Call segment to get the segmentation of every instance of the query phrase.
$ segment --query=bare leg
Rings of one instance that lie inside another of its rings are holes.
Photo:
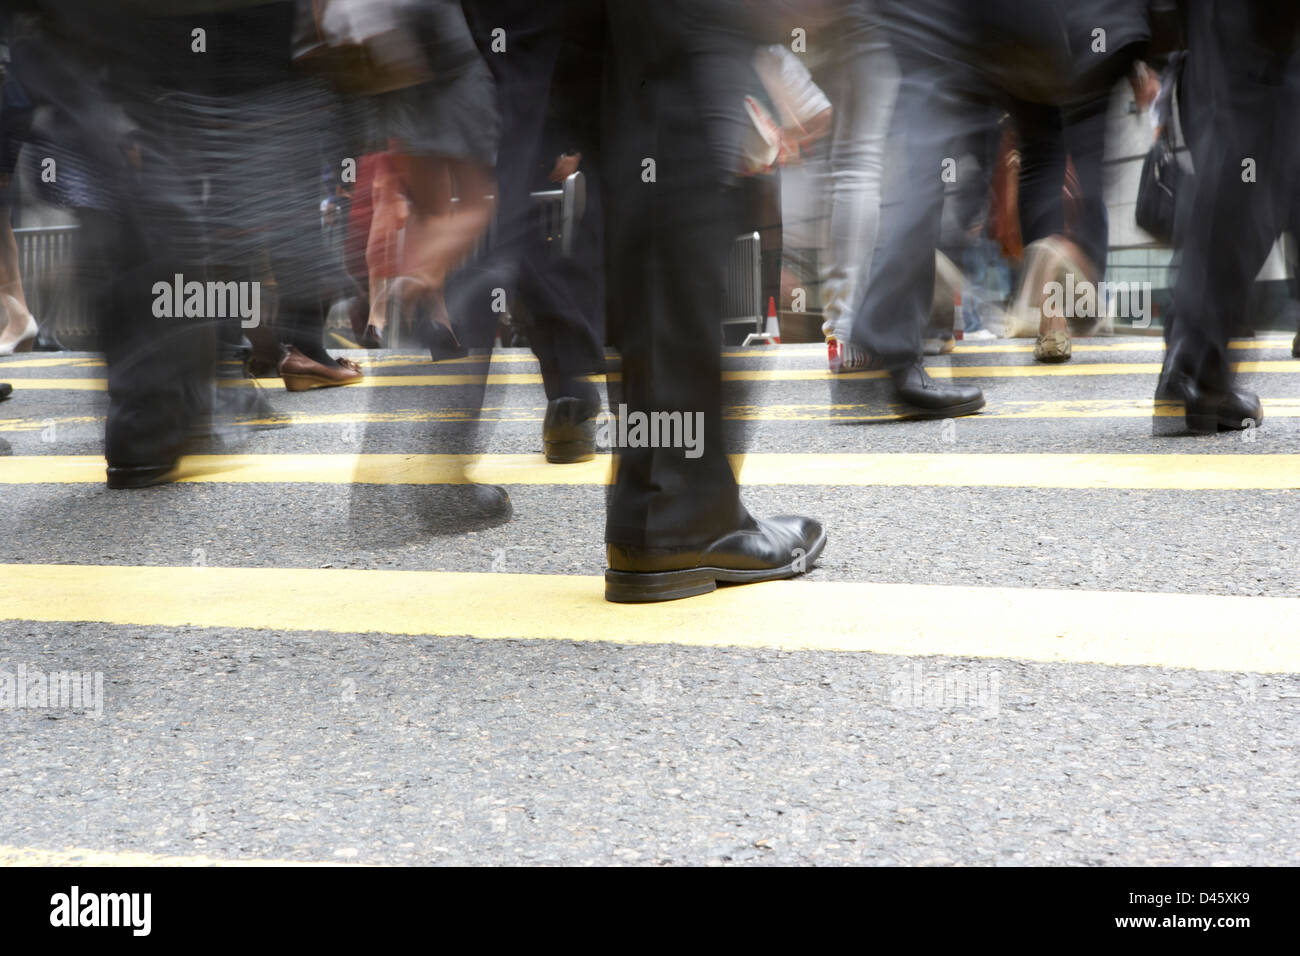
[[[0,299],[0,307],[7,316],[7,322],[0,326],[0,340],[7,341],[21,334],[26,325],[29,308],[22,288],[17,245],[11,226],[9,207],[3,205],[0,209],[0,295],[6,295],[15,300],[21,309],[12,308],[4,299]],[[8,176],[0,176],[0,193],[8,190]]]
[[[372,186],[372,215],[366,250],[366,260],[369,276],[370,308],[368,322],[382,335],[386,325],[389,287],[398,270],[398,234],[407,222],[406,202],[401,194],[400,183],[391,163],[381,162],[376,164]]]
[[[492,176],[486,167],[468,161],[438,157],[404,157],[398,162],[402,181],[411,203],[411,214],[408,221],[402,273],[416,280],[421,289],[431,297],[433,318],[450,329],[450,323],[443,296],[447,275],[467,258],[490,223],[494,205],[489,195],[493,190]]]

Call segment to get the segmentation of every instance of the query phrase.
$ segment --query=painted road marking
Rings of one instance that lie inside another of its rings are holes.
[[[725,588],[690,600],[650,605],[617,605],[604,602],[602,576],[327,569],[152,567],[0,564],[0,620],[101,623],[147,627],[200,627],[570,641],[859,652],[912,656],[943,656],[1278,673],[1300,672],[1299,600],[1281,598],[847,582],[793,581]]]
[[[256,427],[277,424],[300,426],[363,424],[410,424],[436,422],[537,423],[544,421],[545,404],[512,406],[454,407],[320,413],[285,411],[272,418],[235,420],[222,423],[235,427]],[[1158,408],[1150,398],[1045,401],[999,400],[976,415],[963,418],[963,424],[1005,419],[1086,419],[1174,417],[1182,413],[1163,403]],[[879,414],[865,405],[810,403],[737,406],[724,407],[724,420],[763,422],[816,421],[900,420],[897,414]],[[49,416],[41,418],[0,419],[0,433],[37,431],[49,426],[103,427],[104,416]],[[1300,418],[1300,398],[1269,399],[1266,404],[1267,419]]]
[[[753,485],[1048,488],[1146,490],[1279,490],[1300,488],[1300,454],[797,454],[755,454],[731,457],[742,484]],[[254,454],[188,456],[182,460],[177,478],[183,482],[224,483],[460,484],[472,481],[509,485],[605,485],[610,479],[611,456],[603,454],[586,463],[552,466],[539,454],[431,455],[397,454]],[[105,479],[105,462],[100,456],[44,456],[0,456],[0,484],[99,483]]]
[[[826,345],[815,343],[790,344],[724,350],[721,354],[725,358],[764,360],[785,357],[825,357]],[[52,356],[0,359],[0,369],[56,367],[104,367],[104,360],[95,353],[77,353]],[[342,350],[347,356],[363,361],[370,367],[427,366],[431,361],[427,352],[391,352],[355,348]],[[1163,352],[1166,346],[1159,336],[1140,336],[1103,344],[1076,341],[1073,345],[1074,352]],[[995,344],[958,344],[952,354],[963,355],[996,354],[1033,354],[1033,344],[1015,344],[1018,340],[1002,340]],[[1234,350],[1290,350],[1293,344],[1290,336],[1252,339],[1233,339],[1227,346]],[[491,363],[536,363],[536,358],[528,349],[496,349],[491,354]],[[482,364],[488,357],[483,354],[473,354],[464,358],[440,360],[439,365]],[[617,360],[620,353],[608,351],[605,358]]]
[[[278,859],[251,858],[243,859],[217,859],[204,856],[186,855],[166,855],[134,851],[69,848],[56,850],[0,845],[0,867],[89,867],[200,866],[223,867],[292,867],[347,866],[352,864],[337,862],[307,862]]]
[[[1158,376],[1161,363],[1074,363],[1061,365],[987,366],[926,366],[933,378],[1000,378],[1085,377],[1139,375]],[[393,375],[370,375],[346,387],[351,389],[360,388],[436,387],[543,385],[541,373],[488,373],[471,374]],[[731,369],[722,371],[722,381],[751,382],[779,382],[820,381],[847,384],[856,381],[888,378],[888,372],[878,371],[832,374],[827,369]],[[16,390],[106,390],[106,379],[77,377],[59,378],[29,378],[10,376]],[[1235,371],[1247,374],[1283,374],[1300,375],[1300,362],[1287,360],[1233,363]],[[222,379],[222,387],[263,387],[277,389],[283,385],[279,378],[249,379]],[[585,376],[585,381],[621,380],[619,372],[607,375]]]

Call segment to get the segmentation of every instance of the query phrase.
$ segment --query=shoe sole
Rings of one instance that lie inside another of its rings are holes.
[[[933,408],[912,405],[902,400],[887,379],[879,379],[864,387],[854,387],[863,380],[836,376],[831,379],[831,399],[834,404],[860,406],[865,409],[865,414],[875,418],[895,418],[901,421],[932,420],[960,417],[975,414],[986,406],[986,399],[982,394],[976,399],[955,405]]]
[[[720,584],[743,584],[785,579],[804,573],[811,568],[824,549],[827,534],[823,530],[806,554],[795,562],[776,568],[747,571],[731,569],[705,567],[666,572],[622,572],[607,570],[605,576],[605,600],[615,603],[647,603],[667,601],[710,593]]]
[[[283,377],[286,390],[290,392],[301,392],[320,388],[341,387],[358,383],[363,380],[363,376],[344,381],[338,381],[291,375]]]
[[[137,472],[120,473],[111,471],[107,474],[106,485],[109,490],[134,490],[172,483],[176,480],[176,472],[174,468],[170,468],[165,471],[157,473],[145,474]]]
[[[595,450],[592,444],[588,442],[556,442],[545,444],[545,457],[548,463],[559,464],[573,464],[593,460],[596,456]]]
[[[936,409],[929,409],[916,406],[903,405],[899,411],[900,419],[905,420],[929,420],[955,418],[973,414],[984,408],[987,400],[981,398],[957,405]]]
[[[1068,335],[1063,333],[1049,333],[1045,335],[1040,335],[1035,345],[1033,354],[1036,361],[1047,363],[1062,363],[1070,360],[1072,356],[1072,343]]]
[[[1224,423],[1217,415],[1187,412],[1184,402],[1170,400],[1155,400],[1154,405],[1155,414],[1152,419],[1152,437],[1171,437],[1191,435],[1209,435],[1216,434],[1220,431],[1241,431],[1259,427],[1263,420],[1263,411],[1259,412],[1258,418],[1253,420],[1247,419],[1240,423]]]

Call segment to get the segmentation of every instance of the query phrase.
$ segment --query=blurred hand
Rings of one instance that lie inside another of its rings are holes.
[[[549,177],[550,181],[554,183],[561,183],[578,170],[581,158],[581,152],[563,153],[557,158]]]
[[[829,133],[831,126],[832,110],[828,108],[813,116],[804,126],[785,127],[781,131],[782,140],[778,162],[781,166],[799,162],[803,151],[807,150],[812,144]]]
[[[817,140],[827,135],[831,131],[832,117],[832,109],[828,108],[813,116],[805,125],[805,134],[801,143],[805,148]]]
[[[1140,112],[1148,109],[1160,91],[1160,84],[1158,75],[1144,61],[1136,61],[1130,73],[1130,83],[1132,87],[1137,107]]]

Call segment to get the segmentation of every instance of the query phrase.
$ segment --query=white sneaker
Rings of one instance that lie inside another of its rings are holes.
[[[995,340],[998,338],[997,334],[986,328],[982,328],[973,332],[966,332],[964,335],[964,341],[982,341]]]

